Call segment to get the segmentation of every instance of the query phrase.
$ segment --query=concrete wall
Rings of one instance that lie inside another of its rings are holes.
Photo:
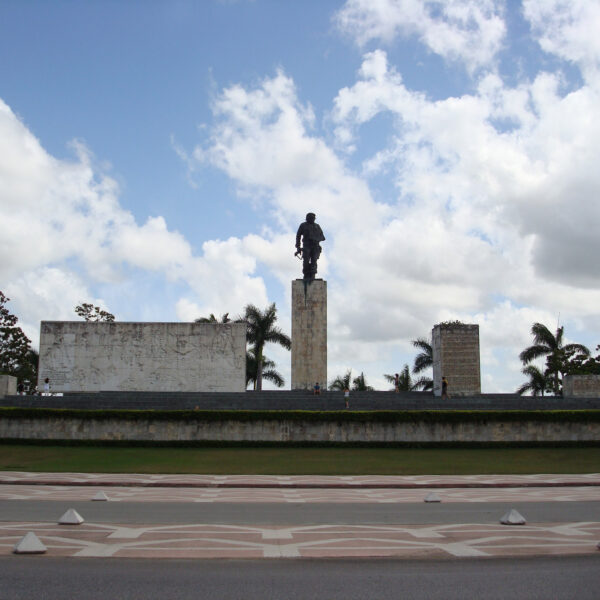
[[[563,377],[563,397],[580,397],[595,398],[600,397],[600,375],[571,375]]]
[[[327,387],[327,283],[323,279],[318,279],[306,285],[302,279],[292,281],[292,330],[291,367],[292,389],[311,389],[317,381],[324,391]]]
[[[117,322],[107,323],[42,321],[41,326],[40,344],[39,385],[48,377],[53,392],[88,391],[196,391],[229,392],[245,390],[246,323],[213,324],[209,323],[135,323]]]
[[[600,441],[600,422],[496,422],[483,420],[479,422],[436,423],[424,422],[409,423],[343,422],[333,420],[328,422],[276,421],[173,421],[144,420],[132,421],[114,419],[102,420],[75,418],[12,418],[0,420],[0,439],[28,439],[184,441],[352,442],[413,442],[418,443],[455,442],[549,442]]]
[[[481,395],[479,332],[479,326],[475,324],[437,324],[432,331],[433,369],[434,392],[435,396],[441,396],[442,388],[442,377],[446,377],[449,384],[448,391],[450,396],[468,396]]]
[[[15,395],[17,390],[17,378],[13,376],[7,375],[0,375],[0,398],[9,395]]]

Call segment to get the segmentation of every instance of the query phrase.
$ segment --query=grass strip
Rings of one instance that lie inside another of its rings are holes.
[[[285,447],[269,448],[240,447],[236,448],[172,448],[37,446],[14,444],[0,445],[0,471],[128,473],[313,475],[448,475],[493,474],[600,473],[600,447],[583,448],[560,447],[554,448],[289,448]]]

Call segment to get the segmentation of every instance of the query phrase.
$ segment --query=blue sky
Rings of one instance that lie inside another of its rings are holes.
[[[529,329],[534,321],[565,325],[568,339],[595,347],[600,341],[600,272],[598,267],[600,88],[600,6],[593,0],[470,1],[360,0],[149,2],[2,1],[0,13],[0,285],[34,344],[38,343],[40,319],[74,319],[73,306],[82,300],[100,303],[122,320],[187,320],[213,312],[238,314],[247,301],[263,306],[275,300],[288,333],[290,280],[300,275],[300,263],[293,258],[294,232],[307,211],[314,211],[327,236],[320,268],[329,285],[329,378],[351,367],[384,390],[383,374],[397,371],[415,356],[409,340],[427,336],[435,323],[453,318],[481,325],[483,391],[512,391],[522,382],[517,354],[530,342]],[[289,383],[289,353],[272,347],[268,351]]]

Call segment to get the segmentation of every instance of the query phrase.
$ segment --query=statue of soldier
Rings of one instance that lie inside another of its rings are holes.
[[[319,242],[326,240],[320,226],[315,223],[316,214],[309,212],[306,216],[306,221],[299,226],[296,237],[296,256],[302,255],[303,261],[303,273],[305,281],[313,281],[317,272],[317,262],[322,250]],[[302,240],[302,248],[301,245],[301,238]]]

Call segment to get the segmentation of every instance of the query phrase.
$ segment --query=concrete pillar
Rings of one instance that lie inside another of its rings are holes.
[[[449,383],[448,392],[450,396],[472,396],[481,394],[479,326],[475,324],[439,324],[434,326],[432,333],[433,367],[434,395],[441,396],[442,388],[442,377],[446,377]]]
[[[0,398],[9,395],[16,395],[17,391],[17,378],[13,376],[7,375],[0,375]]]
[[[292,333],[291,366],[292,389],[311,389],[317,381],[324,391],[327,386],[327,282],[319,278],[308,284],[300,279],[292,281]]]

